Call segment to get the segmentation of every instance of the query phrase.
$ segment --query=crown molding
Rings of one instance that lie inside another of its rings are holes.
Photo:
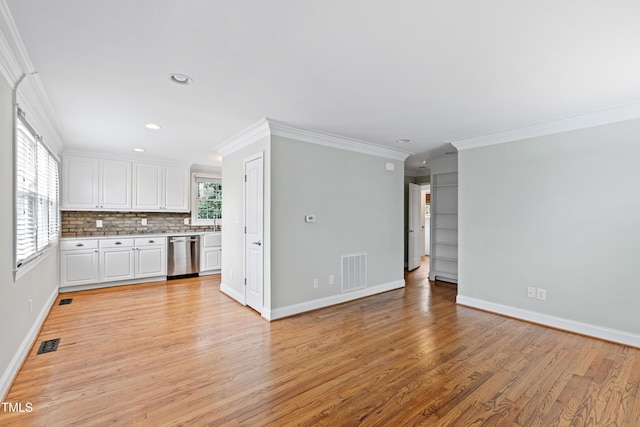
[[[458,151],[475,148],[511,142],[575,130],[598,126],[607,124],[640,118],[640,104],[635,104],[629,106],[588,114],[573,117],[541,124],[483,136],[449,141]]]
[[[8,6],[5,0],[0,0],[0,72],[14,90],[22,75],[28,76],[19,86],[18,95],[18,102],[28,115],[28,119],[37,132],[42,135],[44,140],[52,151],[59,153],[63,147],[59,124],[50,100],[25,48]]]
[[[343,150],[351,151],[394,160],[403,161],[412,153],[405,152],[398,150],[388,148],[365,141],[314,130],[295,127],[286,123],[271,119],[265,119],[268,121],[272,134],[278,136],[297,140]]]
[[[245,147],[257,141],[270,135],[269,123],[266,118],[262,118],[257,122],[230,138],[215,148],[218,153],[224,157]]]
[[[216,149],[222,156],[226,156],[263,138],[272,135],[288,138],[333,148],[361,153],[394,160],[404,161],[411,153],[405,152],[384,147],[364,141],[314,130],[295,127],[289,124],[268,118],[262,118],[253,125],[221,144]]]

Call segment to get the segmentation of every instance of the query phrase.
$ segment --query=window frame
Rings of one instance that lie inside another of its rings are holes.
[[[22,110],[16,107],[14,111],[13,136],[13,215],[14,225],[13,229],[14,239],[14,282],[34,268],[51,253],[56,253],[61,230],[60,207],[60,172],[61,166],[60,159],[51,150],[30,124]],[[19,172],[25,168],[19,163],[24,160],[19,153],[25,139],[33,147],[33,157],[31,161],[34,167],[30,172],[32,184],[25,194],[24,186],[20,186],[19,179],[25,177]],[[32,218],[27,221],[33,223],[25,227],[19,226],[20,216],[17,211],[25,204],[19,203],[19,199],[25,198],[34,201],[33,206],[29,206],[32,210]],[[19,242],[24,236],[19,232],[25,228],[30,231],[27,237],[30,246],[25,256],[19,253]],[[43,167],[38,167],[43,163],[47,165]],[[46,209],[46,215],[41,215]],[[40,234],[37,226],[40,225]]]
[[[192,173],[191,182],[192,182],[191,201],[191,225],[196,226],[221,226],[221,218],[215,219],[202,219],[198,218],[198,183],[204,180],[199,180],[200,177],[207,181],[222,184],[221,176],[217,174],[201,173]],[[222,202],[222,197],[219,201]]]

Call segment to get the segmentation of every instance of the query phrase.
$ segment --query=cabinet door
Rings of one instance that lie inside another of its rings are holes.
[[[206,271],[217,270],[221,269],[221,248],[204,248],[202,252],[201,263],[201,271]]]
[[[62,177],[62,209],[94,209],[99,208],[99,160],[94,158],[70,156],[65,156],[63,160]]]
[[[166,263],[167,259],[165,246],[150,246],[146,247],[136,248],[135,277],[139,278],[161,276],[166,276],[167,272],[167,267]]]
[[[100,249],[100,281],[113,281],[133,279],[134,277],[134,248],[124,248],[120,249]]]
[[[171,211],[185,212],[190,210],[189,207],[189,172],[188,168],[180,167],[163,167],[163,177],[164,189],[163,196],[164,202],[163,206],[166,210]]]
[[[162,166],[158,165],[141,163],[133,163],[133,210],[159,210],[162,206]]]
[[[87,249],[89,250],[60,251],[61,261],[61,287],[73,286],[87,284],[95,283],[99,281],[98,262],[98,249]]]
[[[132,185],[131,172],[131,163],[126,161],[104,160],[100,160],[100,208],[107,209],[124,209],[129,210],[131,207],[131,189]]]

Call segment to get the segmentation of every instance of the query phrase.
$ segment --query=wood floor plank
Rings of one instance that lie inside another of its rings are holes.
[[[425,266],[406,275],[406,288],[269,323],[252,310],[236,303],[219,291],[219,276],[213,276],[64,294],[74,299],[71,305],[53,307],[35,344],[4,401],[32,403],[32,412],[0,412],[0,426],[182,426],[201,425],[224,426],[387,426],[410,425],[447,426],[481,426],[640,425],[640,350],[559,331],[455,305],[456,286],[440,282],[428,282]],[[40,355],[35,354],[41,339],[61,338],[57,352]]]

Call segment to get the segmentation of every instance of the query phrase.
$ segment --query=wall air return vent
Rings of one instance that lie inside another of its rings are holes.
[[[367,253],[361,253],[359,254],[343,255],[341,259],[341,264],[342,292],[348,292],[367,287]]]

